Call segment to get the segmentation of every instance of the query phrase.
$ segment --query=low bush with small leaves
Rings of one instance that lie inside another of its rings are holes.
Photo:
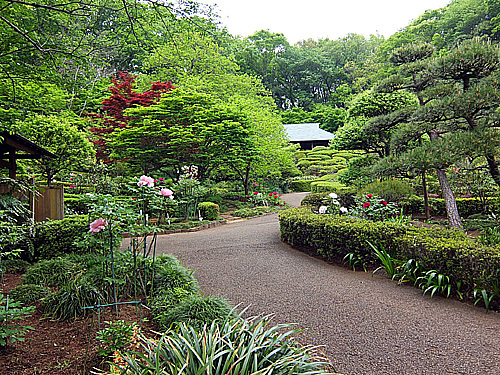
[[[215,203],[209,202],[202,202],[198,204],[198,209],[200,213],[200,216],[206,220],[216,220],[219,216],[220,214],[219,205]]]
[[[45,223],[41,223],[36,227],[35,244],[35,260],[45,259],[49,259],[71,253],[84,253],[89,250],[73,246],[76,238],[83,238],[89,229],[89,223],[88,216],[76,216],[67,219],[51,221]]]

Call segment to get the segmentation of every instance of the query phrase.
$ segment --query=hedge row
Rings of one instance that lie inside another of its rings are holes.
[[[462,282],[461,293],[466,297],[472,298],[474,288],[486,289],[489,293],[493,293],[498,282],[498,270],[500,270],[500,247],[486,247],[468,237],[461,231],[438,228],[416,228],[388,222],[375,222],[352,218],[313,214],[308,206],[283,211],[279,214],[281,239],[293,246],[314,251],[327,260],[341,260],[349,253],[360,255],[368,264],[374,266],[378,261],[367,241],[377,246],[382,246],[397,259],[404,261],[415,259],[427,270],[435,270],[450,277],[450,281],[454,286]]]
[[[484,204],[480,199],[474,198],[457,198],[456,200],[459,213],[463,217],[468,217],[472,215],[484,213]],[[424,201],[422,197],[413,196],[400,203],[406,213],[424,213]],[[432,216],[447,216],[444,199],[429,198],[429,203]],[[500,198],[496,197],[486,198],[486,213],[496,213],[500,212]]]

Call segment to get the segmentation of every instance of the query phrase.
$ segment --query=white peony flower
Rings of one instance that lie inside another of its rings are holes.
[[[342,213],[347,213],[348,211],[349,210],[345,207],[341,207],[340,210]]]
[[[337,199],[338,197],[339,196],[335,193],[331,193],[330,192],[329,197],[333,199]]]
[[[325,214],[328,208],[327,206],[321,206],[319,209],[319,213],[321,214]]]

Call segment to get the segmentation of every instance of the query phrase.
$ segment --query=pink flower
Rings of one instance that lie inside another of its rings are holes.
[[[174,200],[173,193],[170,189],[164,188],[162,188],[159,192],[159,194],[165,197],[167,197]]]
[[[73,173],[71,173],[70,176],[72,177],[77,176]]]
[[[101,218],[100,218],[98,219],[97,219],[91,223],[90,224],[90,228],[89,232],[90,232],[93,234],[97,233],[105,229],[106,224],[107,226],[107,222],[105,219]]]
[[[374,196],[371,194],[369,194],[364,197],[368,198],[372,198]]]
[[[164,179],[163,178],[159,178],[159,181],[164,181]]]
[[[138,184],[139,187],[147,185],[149,187],[153,187],[154,185],[154,179],[150,177],[144,175],[140,177]]]
[[[269,196],[273,196],[273,193],[269,193]]]
[[[259,193],[257,192],[255,192],[252,194],[256,195]]]
[[[363,204],[363,208],[367,208],[371,206],[372,205],[368,202],[367,202]]]
[[[386,201],[382,200],[379,202],[385,206],[387,206],[388,203]]]

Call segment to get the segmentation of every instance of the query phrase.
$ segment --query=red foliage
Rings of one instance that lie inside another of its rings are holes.
[[[155,82],[151,84],[151,89],[142,93],[134,91],[135,89],[134,85],[136,77],[127,72],[119,72],[118,77],[113,77],[111,81],[113,85],[109,89],[111,92],[111,96],[102,102],[101,113],[89,115],[100,120],[97,126],[88,129],[99,138],[93,141],[97,149],[97,158],[105,162],[110,162],[109,156],[110,152],[106,136],[116,129],[126,127],[132,118],[123,114],[126,109],[139,106],[146,107],[156,103],[163,93],[167,92],[175,88],[171,82]]]

